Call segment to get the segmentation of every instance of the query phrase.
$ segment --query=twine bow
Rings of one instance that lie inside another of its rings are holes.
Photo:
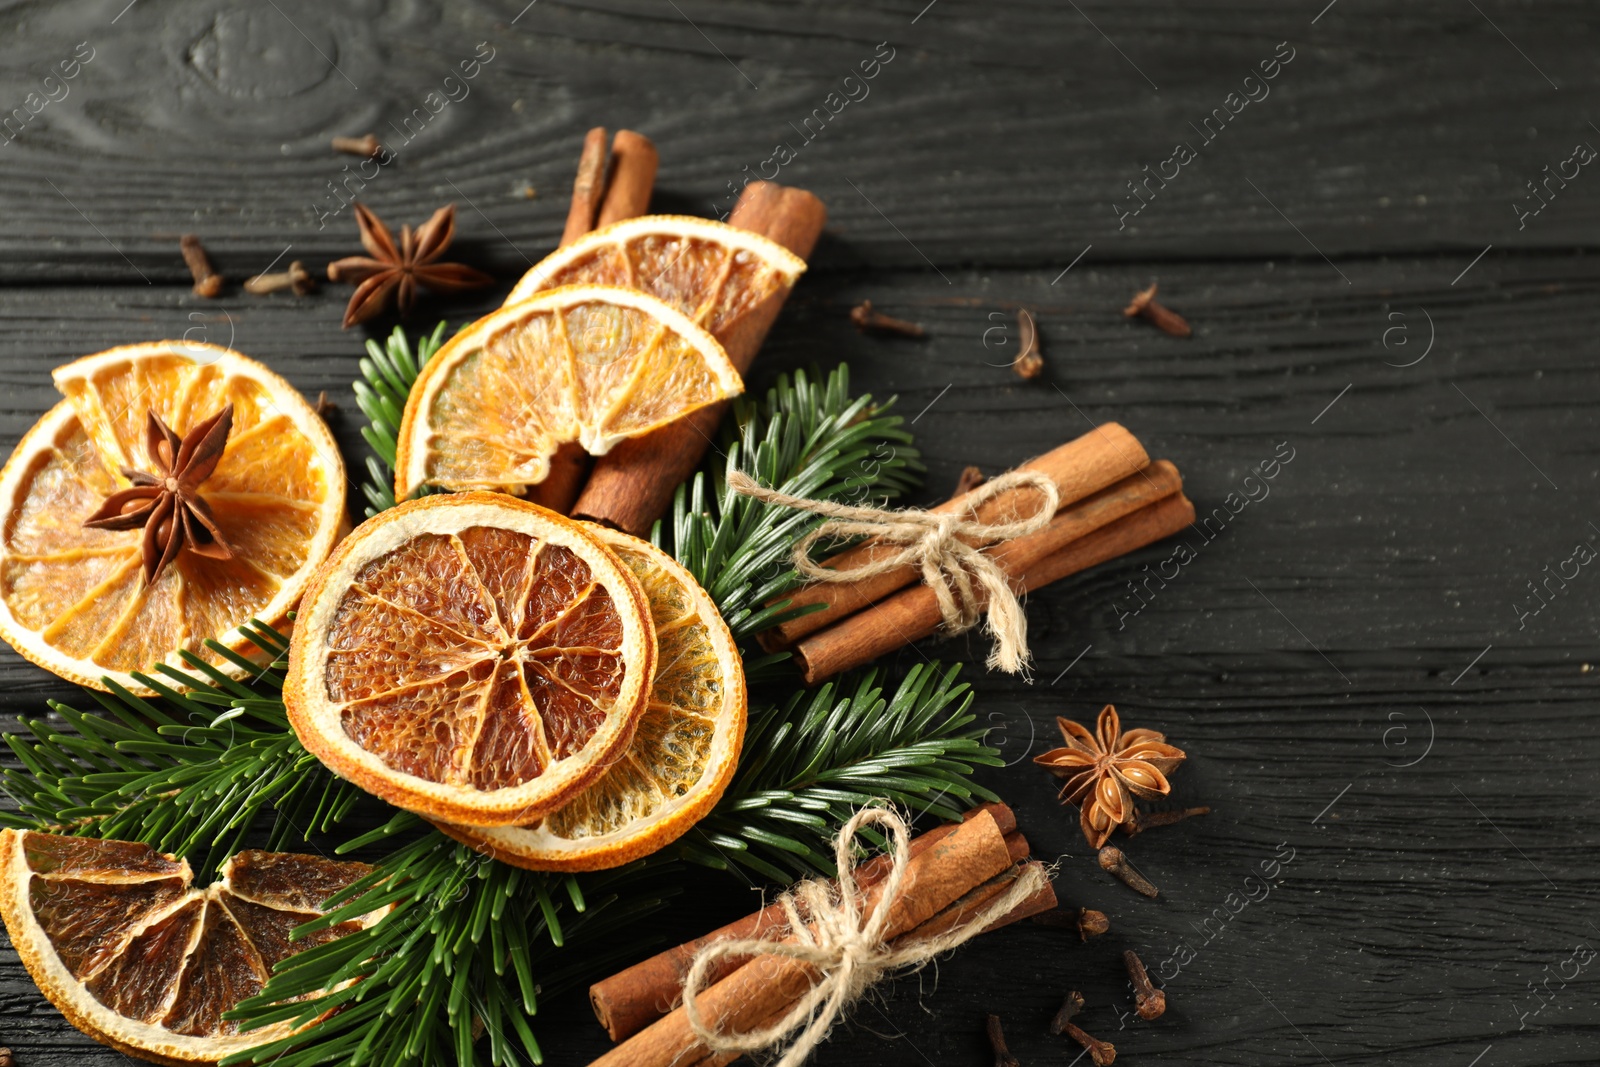
[[[940,936],[897,945],[886,943],[893,903],[899,898],[909,862],[909,832],[905,821],[885,807],[859,810],[841,829],[835,841],[838,887],[821,880],[806,880],[781,897],[791,941],[749,940],[715,942],[698,951],[685,982],[682,1001],[690,1027],[707,1048],[717,1051],[757,1052],[788,1043],[774,1067],[797,1067],[824,1040],[842,1011],[891,969],[919,966],[975,937],[1041,889],[1047,877],[1036,865],[1025,868],[1008,890],[966,922]],[[772,1025],[747,1032],[725,1034],[702,1018],[696,998],[707,989],[707,973],[714,963],[726,956],[749,957],[771,956],[798,960],[813,965],[820,975],[809,991]],[[855,836],[866,825],[882,826],[893,836],[893,864],[872,913],[863,917],[863,891],[855,877]]]
[[[920,568],[925,584],[935,592],[946,632],[955,635],[974,627],[986,602],[987,628],[995,643],[987,660],[988,667],[1018,674],[1029,665],[1026,616],[1002,569],[982,549],[989,545],[1040,531],[1050,523],[1060,502],[1056,485],[1042,473],[1018,470],[990,480],[968,494],[963,510],[945,514],[912,509],[882,510],[798,497],[763,487],[741,472],[730,473],[727,484],[735,491],[762,501],[810,511],[828,519],[794,545],[793,562],[799,574],[814,581],[847,582],[862,580],[910,564]],[[808,550],[821,539],[872,537],[875,544],[900,546],[899,551],[879,554],[857,567],[840,570],[821,566],[811,560]],[[973,518],[978,508],[1003,494],[1021,488],[1033,488],[1043,496],[1033,515],[1007,523],[984,523]]]

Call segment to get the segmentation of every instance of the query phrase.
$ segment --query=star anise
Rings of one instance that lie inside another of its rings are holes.
[[[1033,761],[1050,769],[1053,774],[1068,779],[1060,792],[1063,799],[1080,805],[1080,826],[1091,847],[1100,848],[1118,825],[1132,824],[1136,814],[1132,797],[1152,799],[1168,794],[1171,788],[1166,776],[1186,758],[1183,751],[1165,742],[1164,734],[1147,728],[1121,732],[1119,715],[1111,704],[1100,711],[1095,734],[1072,720],[1056,718],[1067,745],[1036,757]]]
[[[461,264],[435,262],[451,244],[455,230],[455,205],[442,207],[414,232],[409,225],[402,225],[398,244],[387,226],[372,211],[358,202],[354,204],[361,242],[370,255],[346,257],[328,264],[327,273],[330,281],[355,283],[357,287],[349,302],[343,321],[344,329],[379,315],[394,297],[402,318],[410,313],[418,284],[436,292],[457,292],[492,284],[493,277]]]
[[[233,406],[230,402],[220,412],[192,427],[181,439],[153,410],[147,412],[146,449],[156,472],[146,472],[124,466],[121,473],[133,484],[108,496],[101,507],[83,522],[85,528],[112,530],[144,529],[141,547],[144,578],[148,586],[183,549],[213,559],[232,559],[233,551],[218,527],[208,504],[198,493],[199,485],[211,475],[222,457],[233,421]]]

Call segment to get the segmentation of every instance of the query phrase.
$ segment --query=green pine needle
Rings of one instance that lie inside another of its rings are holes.
[[[368,357],[359,363],[363,378],[353,383],[358,404],[370,423],[360,431],[375,455],[367,457],[368,478],[361,488],[368,503],[365,514],[368,518],[395,506],[393,469],[396,458],[397,440],[407,398],[419,374],[443,344],[447,324],[441,321],[431,334],[419,338],[414,351],[403,329],[397,325],[382,348],[374,338],[366,341]]]

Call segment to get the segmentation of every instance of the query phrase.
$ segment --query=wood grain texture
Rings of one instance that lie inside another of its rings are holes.
[[[1208,529],[1145,551],[1029,596],[1034,683],[983,673],[984,640],[927,641],[885,661],[893,672],[929,657],[962,659],[1009,766],[982,776],[1014,806],[1037,855],[1060,858],[1062,899],[1108,912],[1113,930],[1095,943],[1028,923],[995,933],[864,1005],[816,1059],[824,1067],[986,1063],[982,1016],[996,1010],[1022,1063],[1071,1063],[1076,1050],[1044,1032],[1065,991],[1085,992],[1084,1028],[1116,1043],[1126,1064],[1412,1064],[1447,1067],[1593,1064],[1600,1041],[1600,966],[1559,980],[1575,945],[1600,947],[1596,679],[1600,578],[1587,568],[1531,615],[1528,589],[1600,527],[1600,377],[1594,362],[1600,180],[1585,170],[1521,231],[1510,204],[1586,138],[1596,25],[1580,3],[1268,5],[962,4],[796,5],[733,2],[480,4],[163,5],[13,4],[0,13],[0,118],[84,39],[96,55],[0,154],[0,446],[8,449],[55,398],[49,368],[114,344],[179,335],[237,347],[340,405],[332,425],[355,470],[363,454],[350,384],[363,334],[336,329],[345,293],[198,301],[177,256],[177,233],[199,231],[230,277],[259,272],[287,245],[310,264],[354,249],[348,210],[319,230],[313,206],[348,161],[325,147],[332,134],[386,133],[484,39],[496,49],[464,100],[445,106],[363,195],[396,224],[457,200],[461,256],[504,277],[502,289],[421,307],[416,325],[487,312],[558,237],[581,133],[597,123],[647,132],[663,151],[656,208],[715,214],[727,181],[758,165],[879,41],[893,41],[896,58],[783,169],[780,179],[821,193],[834,222],[763,350],[753,390],[784,370],[849,361],[856,389],[898,397],[930,469],[921,502],[945,498],[968,463],[992,474],[1110,419],[1177,464]],[[1106,701],[1188,750],[1173,802],[1212,804],[1215,814],[1124,843],[1163,896],[1146,902],[1101,873],[1031,756],[1055,744],[1053,715],[1088,719]],[[1286,38],[1297,50],[1265,100],[1250,106],[1120,233],[1109,205]],[[25,1067],[127,1063],[68,1028],[0,947],[0,1039]],[[536,1027],[550,1065],[582,1064],[608,1046],[579,993],[543,1001]],[[708,874],[670,912],[662,936],[681,940],[752,910],[752,893]],[[36,715],[75,691],[0,651],[0,713]],[[1168,991],[1170,1010],[1154,1025],[1133,1018],[1119,953],[1135,947]],[[1154,280],[1196,333],[1180,342],[1119,314],[1130,293]],[[1016,307],[1038,315],[1047,371],[1032,383],[1011,373]],[[860,300],[928,327],[924,341],[861,336],[846,314]],[[1279,858],[1266,899],[1252,878]]]

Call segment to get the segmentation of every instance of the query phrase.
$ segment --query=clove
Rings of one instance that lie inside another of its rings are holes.
[[[288,270],[284,272],[257,275],[250,278],[243,284],[244,290],[253,294],[262,295],[289,289],[296,295],[305,295],[314,291],[316,287],[316,280],[304,267],[303,263],[297,260],[290,263]]]
[[[369,133],[360,138],[355,137],[337,136],[333,138],[331,144],[334,151],[367,158],[375,157],[383,150],[383,146],[373,133]]]
[[[1063,1025],[1063,1032],[1089,1051],[1092,1062],[1098,1067],[1107,1067],[1116,1060],[1116,1049],[1111,1043],[1098,1040],[1085,1032],[1075,1024],[1068,1022]]]
[[[1106,933],[1109,929],[1109,920],[1105,913],[1096,910],[1084,908],[1079,911],[1077,926],[1082,941],[1086,941],[1091,937],[1097,937]]]
[[[14,1067],[14,1060],[12,1050],[8,1048],[0,1048],[0,1067]]]
[[[1043,369],[1044,363],[1040,349],[1036,323],[1031,312],[1024,308],[1019,308],[1016,314],[1019,333],[1019,353],[1011,366],[1017,375],[1027,381],[1037,377]]]
[[[1128,836],[1132,837],[1146,830],[1172,825],[1192,817],[1207,815],[1211,812],[1210,806],[1200,806],[1178,810],[1162,811],[1147,813],[1140,813],[1136,811],[1129,823],[1122,826]]]
[[[1063,1002],[1062,1006],[1053,1018],[1050,1027],[1050,1034],[1059,1035],[1064,1032],[1075,1016],[1083,1011],[1085,1004],[1084,998],[1080,992],[1074,990],[1068,993]]]
[[[970,465],[963,469],[958,479],[954,497],[962,496],[983,484],[987,479],[978,467]]]
[[[208,256],[197,235],[185,234],[180,239],[180,250],[193,278],[193,292],[198,296],[208,299],[217,297],[221,290],[224,280],[213,268]]]
[[[1123,312],[1127,318],[1142,317],[1148,320],[1163,332],[1176,337],[1185,338],[1192,336],[1192,329],[1183,317],[1155,300],[1157,286],[1154,282],[1150,287],[1135,294],[1130,303]]]
[[[994,1014],[988,1014],[986,1025],[986,1032],[994,1054],[994,1061],[995,1067],[1020,1067],[1019,1061],[1009,1051],[1005,1041],[1000,1018]]]
[[[1150,1021],[1160,1017],[1166,1009],[1166,998],[1164,992],[1153,987],[1145,966],[1133,949],[1124,951],[1124,959],[1135,993],[1136,1013],[1143,1019]]]
[[[1099,863],[1102,868],[1141,894],[1151,898],[1158,897],[1159,890],[1142,875],[1136,871],[1124,853],[1114,846],[1106,846],[1100,849],[1098,856]]]
[[[861,304],[853,308],[850,313],[850,318],[859,330],[886,333],[915,338],[922,338],[925,332],[922,326],[915,323],[885,315],[875,310],[870,300],[864,300]]]
[[[313,405],[313,409],[319,417],[325,421],[338,410],[337,405],[328,399],[325,391],[319,391],[319,395]]]

